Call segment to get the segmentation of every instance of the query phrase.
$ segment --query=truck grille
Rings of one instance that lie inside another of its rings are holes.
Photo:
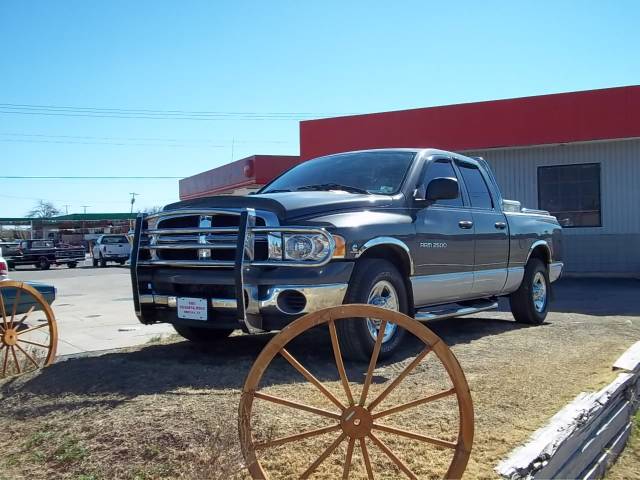
[[[133,253],[137,265],[146,266],[207,267],[236,268],[236,253],[239,247],[244,249],[243,263],[258,266],[304,266],[315,267],[325,265],[331,258],[331,253],[321,260],[295,262],[286,260],[282,256],[282,236],[288,233],[310,233],[323,235],[333,245],[333,238],[323,228],[293,227],[280,227],[277,217],[271,212],[248,209],[186,209],[163,212],[143,218],[140,227],[136,226],[137,251]],[[239,224],[242,218],[247,219],[246,238],[239,238],[238,232],[245,228]]]

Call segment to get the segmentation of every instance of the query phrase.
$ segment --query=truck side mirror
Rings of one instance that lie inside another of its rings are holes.
[[[435,178],[430,181],[426,188],[425,200],[432,202],[439,200],[445,200],[458,198],[459,192],[459,188],[457,179],[450,177],[438,177],[440,178]]]

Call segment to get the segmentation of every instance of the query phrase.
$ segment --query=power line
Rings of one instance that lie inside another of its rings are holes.
[[[25,133],[0,132],[0,136],[31,137],[53,138],[76,139],[99,140],[116,140],[131,141],[168,142],[191,143],[222,143],[229,144],[233,141],[229,140],[198,139],[170,138],[146,137],[134,137],[90,136],[68,135],[29,134]],[[237,144],[244,143],[248,144],[253,143],[260,144],[290,144],[295,142],[279,140],[241,140],[235,139],[233,143]]]
[[[181,179],[185,177],[181,176],[22,176],[0,175],[0,179],[34,179],[38,180],[53,179],[64,180],[69,179],[73,180],[78,179],[95,179],[99,180],[106,179],[108,180],[117,179]]]
[[[259,121],[272,120],[296,121],[333,116],[352,115],[345,113],[284,112],[226,111],[203,111],[136,109],[85,107],[0,103],[0,114],[29,115],[72,117],[107,118],[130,119],[175,120],[204,120],[208,121],[219,120],[255,120]]]
[[[329,116],[352,115],[354,113],[348,113],[326,112],[322,113],[316,112],[278,112],[230,111],[200,111],[178,110],[140,109],[110,108],[96,107],[61,106],[49,105],[19,104],[9,103],[0,103],[0,108],[50,110],[54,111],[63,110],[81,111],[104,112],[129,113],[144,114],[166,114],[189,115],[249,115],[272,116]]]

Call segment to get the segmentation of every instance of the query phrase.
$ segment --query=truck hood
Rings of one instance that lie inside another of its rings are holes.
[[[271,211],[277,215],[281,221],[314,216],[331,212],[350,210],[358,210],[385,207],[390,205],[394,202],[394,198],[386,195],[355,194],[338,191],[304,191],[302,192],[286,192],[241,196],[216,196],[178,202],[165,206],[164,211],[186,208],[251,208]]]

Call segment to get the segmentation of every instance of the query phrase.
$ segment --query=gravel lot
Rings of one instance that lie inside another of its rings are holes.
[[[205,348],[174,339],[95,357],[71,359],[37,373],[0,382],[0,426],[6,446],[0,458],[0,479],[37,478],[102,479],[113,478],[229,478],[245,476],[239,453],[236,429],[239,392],[252,362],[273,334],[248,336],[238,335]],[[464,370],[473,394],[476,419],[476,437],[466,478],[495,478],[494,465],[578,393],[602,387],[614,377],[609,369],[612,361],[640,336],[640,306],[636,303],[640,282],[635,280],[562,280],[555,289],[556,301],[545,325],[530,328],[515,323],[508,312],[488,312],[472,317],[431,322],[428,326],[452,347]],[[289,351],[339,396],[341,391],[326,329],[299,338]],[[397,426],[446,439],[455,434],[450,425],[458,418],[450,399],[425,405],[393,419]],[[298,475],[336,436],[330,433],[291,447],[278,447],[265,457],[274,478]],[[447,464],[447,452],[412,442],[381,436],[420,478],[438,478]],[[328,408],[299,374],[281,360],[269,372],[265,385],[269,393]],[[418,367],[386,402],[391,406],[446,387],[433,359]],[[278,437],[294,430],[294,423],[300,422],[305,430],[321,424],[316,419],[284,408],[270,409],[260,401],[263,413],[256,419],[262,435]],[[398,357],[377,367],[373,392],[381,391],[410,360],[420,346],[410,341]],[[342,473],[338,455],[332,455],[322,464],[317,478],[334,478]],[[379,455],[374,453],[374,466],[382,473],[375,478],[396,478],[401,474]],[[348,372],[354,390],[358,393],[365,365],[349,365]],[[352,479],[364,476],[364,466],[356,459]]]

